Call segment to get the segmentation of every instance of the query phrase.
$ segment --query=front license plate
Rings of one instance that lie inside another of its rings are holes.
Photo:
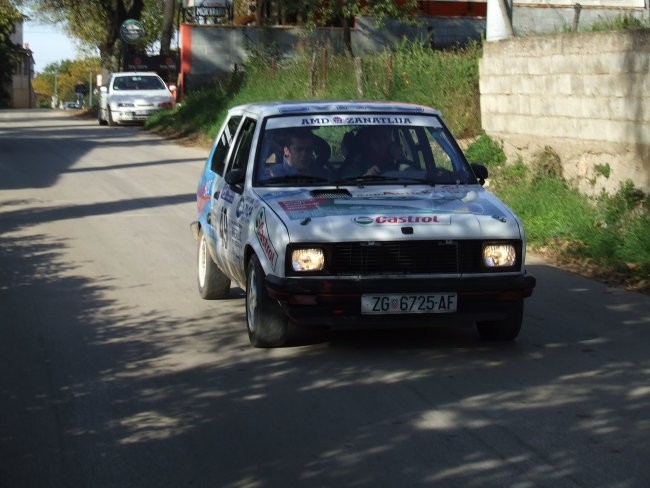
[[[457,308],[457,297],[456,293],[438,293],[434,294],[397,294],[375,295],[362,295],[361,300],[361,306],[362,314],[380,314],[384,313],[395,314],[434,313],[449,313],[456,312]]]

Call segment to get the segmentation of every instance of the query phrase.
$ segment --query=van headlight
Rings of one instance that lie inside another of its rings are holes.
[[[508,244],[486,243],[483,247],[482,257],[483,261],[483,265],[489,268],[508,267],[513,267],[516,263],[516,251],[514,245]]]
[[[300,272],[308,272],[319,271],[324,269],[325,259],[323,250],[318,248],[299,248],[293,250],[291,253],[291,264],[293,271]]]

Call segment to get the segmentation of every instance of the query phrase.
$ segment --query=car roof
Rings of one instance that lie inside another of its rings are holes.
[[[158,76],[157,72],[151,71],[132,71],[128,72],[122,72],[112,73],[112,76],[115,77],[134,76],[151,75]]]
[[[365,112],[369,113],[384,112],[407,113],[433,115],[442,115],[439,111],[433,108],[422,105],[402,102],[382,101],[340,100],[304,100],[302,101],[280,101],[254,102],[237,106],[230,108],[231,112],[247,112],[260,116],[293,115],[329,112],[344,113],[348,112],[353,113]]]

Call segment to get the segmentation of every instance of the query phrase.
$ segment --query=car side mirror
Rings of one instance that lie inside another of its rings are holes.
[[[471,163],[471,167],[475,175],[478,180],[480,185],[483,186],[485,181],[488,177],[488,171],[486,166],[481,163]]]
[[[99,89],[101,93],[107,93],[108,90],[106,86],[100,86]]]
[[[243,184],[245,180],[245,172],[241,169],[234,169],[226,172],[225,179],[226,183],[232,187],[236,189],[241,189]]]

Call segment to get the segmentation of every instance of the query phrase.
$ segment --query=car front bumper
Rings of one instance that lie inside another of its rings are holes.
[[[123,109],[112,111],[113,120],[118,123],[135,122],[142,122],[146,121],[149,117],[159,111],[159,109],[146,109],[131,108],[127,109]]]
[[[388,327],[457,324],[480,321],[503,320],[518,307],[522,300],[531,295],[536,283],[535,277],[528,275],[452,278],[363,279],[291,278],[266,277],[266,284],[270,295],[278,300],[286,314],[301,326],[321,326],[338,329],[366,327]],[[361,313],[361,294],[417,294],[437,293],[457,293],[457,311],[452,313],[400,314],[365,315]]]

